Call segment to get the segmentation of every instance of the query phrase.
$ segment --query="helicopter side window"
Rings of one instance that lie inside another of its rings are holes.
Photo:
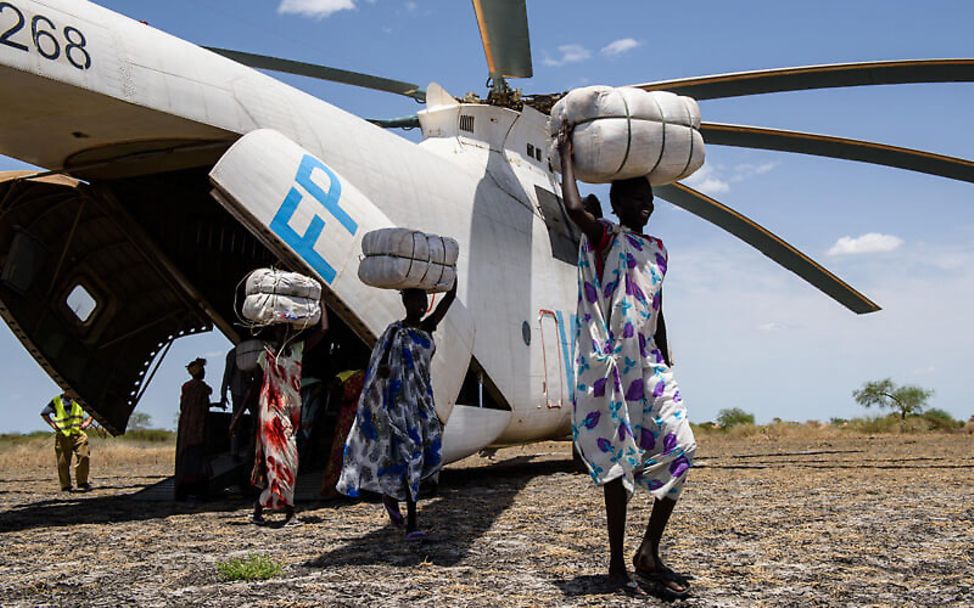
[[[539,208],[546,224],[554,258],[573,265],[577,262],[580,235],[577,229],[568,217],[561,199],[553,193],[536,185],[535,190]]]

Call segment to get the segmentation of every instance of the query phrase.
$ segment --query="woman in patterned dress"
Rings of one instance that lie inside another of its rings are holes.
[[[258,357],[258,361],[263,371],[263,380],[259,396],[258,423],[255,460],[251,481],[254,486],[263,489],[256,502],[251,521],[259,525],[266,523],[262,513],[265,509],[285,512],[285,525],[295,525],[300,523],[295,516],[294,493],[298,467],[297,434],[300,429],[301,400],[300,393],[302,365],[303,342],[298,340],[287,342],[285,327],[276,327],[277,339],[268,342]]]
[[[431,315],[422,318],[428,307],[427,295],[423,290],[409,289],[402,291],[402,299],[406,312],[405,318],[390,325],[376,343],[372,353],[355,420],[345,443],[343,469],[336,489],[343,494],[354,497],[364,490],[380,494],[392,523],[398,527],[404,524],[398,501],[405,501],[407,506],[406,535],[407,540],[421,540],[426,534],[417,528],[416,507],[421,481],[436,478],[442,466],[442,426],[436,414],[430,372],[431,359],[435,351],[433,333],[455,299],[456,287],[456,282]]]
[[[667,596],[685,597],[690,587],[686,579],[663,564],[659,551],[660,541],[693,459],[696,445],[686,414],[686,409],[671,370],[662,311],[662,283],[667,267],[667,254],[661,240],[642,233],[653,210],[653,192],[646,177],[612,183],[609,199],[621,225],[597,219],[584,208],[574,177],[571,131],[560,133],[563,196],[568,214],[582,232],[579,255],[579,295],[575,371],[576,386],[573,414],[573,439],[596,484],[604,488],[610,551],[609,577],[615,583],[630,593],[645,594],[640,582]],[[627,500],[638,487],[654,497],[653,510],[641,544],[632,559],[637,579],[630,579],[623,554]]]

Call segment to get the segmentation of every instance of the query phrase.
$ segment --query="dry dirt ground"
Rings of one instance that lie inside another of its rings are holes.
[[[493,463],[475,456],[445,470],[437,497],[421,502],[420,521],[432,530],[429,543],[409,545],[387,524],[380,506],[367,503],[310,504],[302,506],[303,527],[259,528],[247,524],[248,505],[238,500],[192,505],[133,502],[131,494],[169,474],[164,464],[116,466],[94,459],[94,493],[60,494],[51,469],[5,467],[0,473],[0,606],[450,606],[613,606],[658,605],[660,601],[633,599],[605,590],[601,577],[607,562],[601,495],[584,475],[573,474],[567,444],[555,442],[501,450]],[[673,518],[665,550],[673,567],[693,575],[692,606],[974,606],[974,437],[963,435],[886,436],[813,440],[726,439],[716,435],[702,438],[698,466]],[[215,563],[251,552],[264,553],[283,564],[283,573],[263,583],[221,581]],[[627,544],[634,549],[648,516],[648,500],[640,494],[631,503]]]

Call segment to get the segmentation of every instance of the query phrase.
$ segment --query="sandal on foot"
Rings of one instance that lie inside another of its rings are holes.
[[[414,530],[405,534],[405,540],[413,542],[420,542],[424,541],[427,537],[427,533],[422,530]]]
[[[620,591],[631,597],[648,597],[649,593],[644,589],[635,578],[628,573],[624,575],[609,575],[609,582],[610,586],[613,591]]]
[[[669,568],[665,568],[658,570],[636,570],[634,575],[642,582],[654,591],[654,595],[667,600],[685,599],[689,595],[690,585],[686,578]],[[672,583],[683,588],[679,590],[673,588]]]

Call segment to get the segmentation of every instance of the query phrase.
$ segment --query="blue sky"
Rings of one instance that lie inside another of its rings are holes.
[[[864,317],[853,315],[731,236],[667,204],[659,204],[649,229],[665,239],[671,255],[665,308],[680,381],[694,421],[711,420],[722,407],[742,407],[760,419],[824,419],[864,414],[849,394],[864,381],[886,377],[935,389],[931,404],[964,418],[974,414],[974,391],[967,379],[974,354],[974,330],[968,316],[974,296],[974,184],[845,161],[709,146],[706,166],[690,182],[771,229],[877,301],[885,310]],[[974,55],[970,34],[974,5],[965,1],[671,2],[589,2],[528,0],[535,77],[514,83],[528,92],[552,92],[589,84],[623,84],[732,71],[818,63]],[[132,1],[99,3],[191,41],[316,62],[424,84],[434,79],[457,96],[469,91],[485,92],[486,67],[470,2],[451,0]],[[701,102],[703,119],[836,134],[974,159],[974,84],[888,86],[790,93]],[[0,330],[0,386],[5,387],[0,432],[42,428],[37,412],[57,389],[4,326]],[[218,384],[226,340],[214,334],[178,341],[139,407],[164,427],[173,425],[185,362],[200,354],[211,358],[210,383]],[[287,76],[285,81],[364,117],[392,117],[413,113],[419,106],[406,98]],[[22,166],[0,156],[0,170]]]

